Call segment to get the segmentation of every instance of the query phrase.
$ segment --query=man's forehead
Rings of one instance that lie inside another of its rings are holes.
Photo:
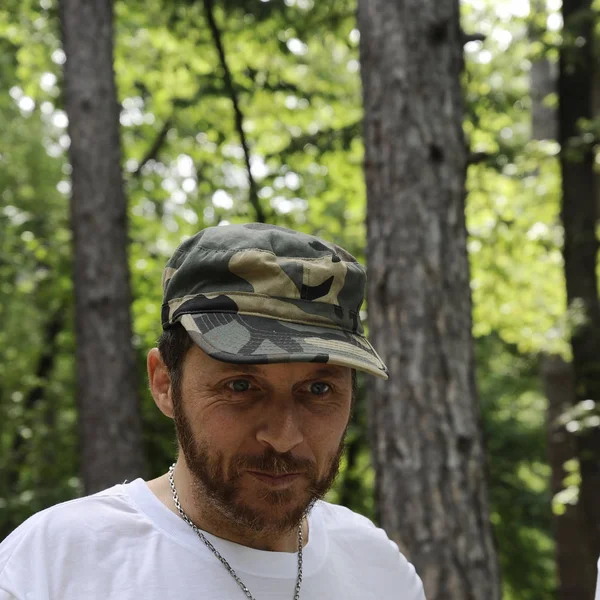
[[[349,367],[330,364],[326,365],[303,362],[291,363],[254,364],[240,363],[229,363],[212,359],[211,364],[211,368],[221,373],[243,373],[251,375],[268,375],[276,370],[279,373],[288,371],[291,375],[296,372],[303,372],[313,377],[332,377],[342,379],[347,378],[351,371]]]

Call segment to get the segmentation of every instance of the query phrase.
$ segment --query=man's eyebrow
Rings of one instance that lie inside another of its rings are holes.
[[[243,373],[254,374],[261,372],[261,367],[257,365],[241,363],[229,363],[222,361],[219,365],[218,369],[226,373],[229,372]]]
[[[344,367],[331,366],[333,367],[324,367],[317,370],[311,373],[311,377],[327,377],[342,380],[346,379]]]

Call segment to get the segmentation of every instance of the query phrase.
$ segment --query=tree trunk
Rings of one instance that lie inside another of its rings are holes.
[[[546,104],[548,96],[556,92],[557,84],[557,69],[556,64],[543,55],[532,62],[529,79],[530,85],[532,128],[532,140],[557,140],[557,125],[558,116],[555,108]],[[546,27],[541,28],[540,23],[547,21],[548,11],[545,0],[532,0],[530,4],[531,18],[529,29],[529,39],[532,44],[540,39],[541,35],[546,31]]]
[[[532,63],[530,75],[530,85],[532,105],[532,139],[539,140],[556,140],[557,136],[557,112],[554,107],[548,106],[545,103],[548,96],[555,92],[556,85],[555,64],[546,58],[542,58]]]
[[[390,369],[390,380],[373,382],[370,391],[372,446],[380,524],[410,557],[423,579],[428,600],[500,599],[498,566],[489,513],[479,408],[474,376],[471,307],[464,207],[466,151],[462,130],[463,111],[460,78],[462,55],[458,0],[359,0],[359,28],[361,32],[361,66],[365,112],[365,164],[368,204],[369,329],[371,338]]]
[[[556,559],[559,583],[557,600],[590,599],[594,596],[596,570],[594,558],[589,556],[585,536],[586,524],[580,504],[566,504],[564,514],[553,516],[553,526],[556,543]],[[575,438],[560,422],[560,418],[574,403],[574,379],[572,365],[557,356],[543,357],[542,372],[545,393],[548,399],[547,422],[548,444],[548,458],[552,471],[551,484],[552,494],[555,495],[564,489],[564,480],[567,474],[564,468],[566,462],[577,457],[577,444]]]
[[[558,600],[570,600],[577,598],[593,598],[596,573],[596,560],[590,551],[586,531],[586,521],[583,504],[579,503],[566,505],[564,514],[553,516],[553,531],[556,544],[556,561],[558,580]],[[543,358],[542,376],[546,395],[548,399],[547,426],[548,457],[552,473],[551,487],[553,496],[563,490],[566,473],[563,465],[569,460],[578,458],[578,442],[574,435],[559,424],[559,419],[576,401],[573,365],[567,363],[557,356],[548,356]],[[558,88],[558,73],[554,73],[554,65],[545,58],[532,63],[531,76],[532,118],[532,139],[558,139],[558,129],[559,111],[543,105],[543,98]],[[584,94],[591,94],[591,113],[596,119],[600,111],[600,81],[597,73],[587,72],[591,85],[584,90]],[[563,50],[563,76],[567,73],[566,65],[572,60],[580,60],[570,54],[576,32],[571,33],[566,30],[566,47]],[[563,128],[567,125],[568,132],[562,128],[562,135],[576,135],[576,122],[578,117],[561,113],[561,118],[573,119],[570,124],[563,122]],[[589,191],[591,198],[595,197],[597,219],[600,202],[598,174],[593,173],[595,191]],[[536,0],[531,9],[537,13],[547,12],[544,0]],[[561,79],[565,87],[561,87],[563,94],[570,94],[567,83]],[[536,32],[530,30],[530,38],[534,41]],[[566,27],[574,27],[571,20]],[[568,143],[566,138],[561,138],[562,143]],[[571,102],[567,97],[562,103]],[[573,7],[566,7],[567,12]]]
[[[79,418],[82,475],[87,494],[142,474],[144,465],[141,432],[141,420],[130,314],[131,296],[127,255],[127,215],[120,163],[119,112],[113,73],[112,34],[112,0],[61,0],[60,8],[64,48],[67,59],[65,67],[65,98],[71,140],[72,188],[71,214],[74,239],[75,314],[77,349],[77,395]]]
[[[553,497],[563,490],[566,473],[564,466],[567,461],[578,458],[577,440],[560,422],[560,418],[575,402],[573,366],[558,356],[543,356],[542,361],[542,378],[548,405],[546,416],[547,432],[548,461],[551,468],[551,490]],[[595,579],[595,560],[588,555],[585,520],[581,503],[565,505],[563,514],[553,514],[553,529],[558,585],[557,600],[571,600],[575,598],[593,598]],[[532,104],[532,139],[558,139],[558,110],[544,105],[544,99],[558,88],[558,68],[545,57],[532,63],[530,81]],[[535,13],[547,15],[545,0],[537,0],[531,7]],[[533,42],[541,31],[530,28],[530,38]],[[594,91],[593,113],[598,114],[597,96]]]
[[[562,6],[564,26],[559,69],[559,140],[561,147],[560,161],[562,173],[562,201],[561,214],[564,230],[564,242],[563,253],[568,305],[573,316],[572,345],[575,382],[575,401],[590,399],[600,403],[600,308],[598,297],[596,268],[598,244],[596,236],[597,216],[593,145],[580,133],[579,124],[582,119],[591,119],[593,115],[593,93],[595,72],[594,31],[595,20],[590,0],[564,0]],[[596,561],[600,553],[600,429],[595,427],[579,433],[577,437],[581,476],[580,502],[584,513],[587,538],[587,556]]]

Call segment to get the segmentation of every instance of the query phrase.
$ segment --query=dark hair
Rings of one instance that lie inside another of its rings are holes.
[[[158,348],[162,358],[168,370],[172,386],[176,393],[180,391],[183,372],[183,365],[185,357],[187,353],[194,343],[185,329],[180,323],[176,323],[168,329],[163,332],[158,340]],[[358,389],[356,369],[352,369],[352,406],[353,408]]]
[[[171,380],[171,384],[178,397],[181,386],[184,360],[187,353],[194,343],[185,329],[180,323],[176,323],[168,329],[163,331],[157,343],[160,354],[167,368]]]

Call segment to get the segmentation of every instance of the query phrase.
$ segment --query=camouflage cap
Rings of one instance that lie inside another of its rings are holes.
[[[300,362],[329,363],[346,366],[387,378],[387,368],[364,335],[359,312],[364,296],[366,278],[364,268],[345,249],[315,237],[281,227],[257,223],[206,228],[182,243],[167,263],[163,275],[162,325],[165,330],[179,321],[198,346],[213,358],[227,362],[253,364]]]

